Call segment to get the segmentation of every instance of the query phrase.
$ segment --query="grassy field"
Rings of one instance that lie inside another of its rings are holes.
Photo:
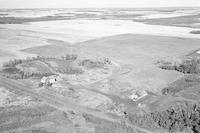
[[[146,35],[141,35],[127,34],[125,35],[121,35],[102,38],[81,43],[78,46],[80,50],[80,54],[84,56],[97,57],[108,57],[112,60],[125,67],[127,64],[131,66],[132,70],[130,74],[124,80],[119,77],[115,77],[126,83],[126,84],[131,83],[131,86],[133,89],[138,88],[148,89],[156,88],[155,90],[163,87],[167,84],[179,78],[182,74],[172,71],[173,72],[159,70],[154,64],[156,62],[160,59],[167,58],[171,58],[184,56],[186,54],[191,51],[198,49],[200,40],[196,39],[191,39],[171,37],[156,36]]]
[[[115,77],[116,83],[119,82],[120,84],[120,88],[124,88],[128,90],[128,88],[132,88],[132,90],[141,88],[147,90],[151,90],[157,92],[162,88],[166,86],[184,75],[180,73],[175,71],[168,71],[159,69],[155,64],[158,60],[163,59],[173,60],[175,58],[181,57],[185,55],[194,50],[199,49],[199,45],[200,41],[199,39],[192,39],[172,37],[145,35],[127,34],[123,34],[125,35],[120,35],[101,38],[80,43],[73,45],[73,50],[74,48],[80,57],[96,58],[101,57],[108,58],[112,60],[117,63],[124,68],[131,67],[131,70],[129,74],[124,76]],[[24,50],[25,51],[31,53],[37,54],[42,53],[46,55],[50,54],[49,51],[55,51],[55,56],[63,53],[64,55],[65,51],[64,50],[70,48],[63,45],[48,45],[49,46],[37,47]]]
[[[0,57],[13,56],[15,55],[9,52],[4,51],[0,49]]]
[[[194,81],[187,80],[184,74],[177,71],[161,70],[156,64],[157,60],[166,59],[171,61],[177,58],[182,57],[200,48],[199,44],[200,40],[198,39],[194,39],[170,37],[146,35],[126,34],[121,35],[106,37],[75,44],[74,46],[68,45],[59,44],[58,47],[55,45],[50,45],[39,47],[35,47],[23,50],[25,52],[36,54],[42,54],[46,56],[50,55],[52,50],[54,56],[65,55],[67,50],[71,51],[75,51],[80,57],[85,57],[90,59],[94,59],[99,57],[104,58],[108,58],[112,61],[116,63],[120,68],[118,74],[111,76],[108,80],[108,86],[100,87],[93,86],[92,90],[93,89],[104,92],[104,88],[108,90],[105,93],[119,97],[119,103],[122,102],[120,99],[128,99],[127,97],[135,91],[140,90],[151,92],[151,94],[149,94],[135,103],[135,113],[148,113],[154,111],[159,111],[164,110],[171,106],[173,106],[187,102],[194,102],[198,99],[198,95],[193,92],[190,88],[194,89],[198,82],[195,77],[189,77],[189,79],[194,79]],[[115,123],[108,123],[107,126],[101,123],[100,124],[96,123],[96,132],[130,132],[134,132],[127,127],[124,127]],[[47,62],[51,67],[55,69],[59,69],[67,66],[71,66],[70,62],[67,61],[65,62],[57,60],[47,60]],[[167,87],[172,87],[176,95],[162,95],[162,89]],[[134,121],[138,124],[142,123],[143,118],[139,119]],[[131,70],[125,73],[124,74],[123,70],[127,69]],[[113,127],[112,129],[109,127]]]
[[[58,57],[63,56],[72,52],[73,50],[73,46],[72,46],[69,44],[57,44],[53,45],[47,45],[38,47],[34,47],[22,50],[24,52],[30,53],[32,54],[36,54],[40,56],[46,56],[49,57],[47,56],[55,57],[53,56]]]
[[[67,118],[66,114],[46,105],[37,105],[39,106],[27,107],[20,107],[22,106],[6,108],[1,108],[0,113],[1,118],[0,121],[0,132],[3,133],[11,132],[20,133],[64,133],[62,132],[69,133],[74,133],[79,130],[78,128],[74,127],[72,122]]]
[[[184,75],[180,73],[174,71],[170,71],[161,70],[154,65],[158,60],[165,58],[172,59],[177,57],[181,57],[188,53],[197,49],[199,49],[200,40],[196,39],[192,39],[171,37],[145,35],[127,34],[122,35],[111,36],[88,41],[74,45],[72,49],[75,49],[77,54],[81,57],[96,58],[100,57],[107,58],[107,57],[125,68],[128,66],[132,68],[132,70],[128,76],[122,77],[116,77],[117,81],[121,80],[120,83],[125,82],[119,86],[123,85],[123,87],[128,89],[129,84],[133,90],[136,89],[142,88],[146,90],[153,90],[156,92],[170,83]],[[66,53],[65,49],[69,50],[70,47],[62,45],[50,45],[46,46],[40,47],[35,47],[28,49],[22,51],[37,54],[41,54],[41,53],[46,55],[50,54],[49,51],[53,51],[54,55],[58,55]]]
[[[61,54],[65,54],[71,50],[75,50],[80,55],[95,57],[109,57],[113,59],[118,62],[125,64],[132,64],[141,66],[147,64],[152,64],[153,61],[158,61],[156,60],[168,57],[178,56],[182,56],[193,50],[199,49],[199,45],[200,39],[191,39],[175,37],[171,37],[157,36],[149,35],[127,34],[122,35],[112,36],[92,40],[77,44],[72,46],[68,45],[48,45],[40,47],[34,47],[27,49],[22,50],[28,53],[33,53],[35,54],[48,56],[49,55],[54,55],[56,56]]]
[[[67,74],[82,74],[84,72],[74,61],[70,60],[52,59],[54,60],[48,59],[50,60],[45,61],[47,64],[57,72]]]

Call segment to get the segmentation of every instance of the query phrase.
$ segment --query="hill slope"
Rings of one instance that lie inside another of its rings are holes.
[[[68,54],[71,50],[72,46],[68,43],[62,44],[64,43],[58,43],[56,44],[48,45],[36,47],[28,48],[20,51],[22,51],[28,53],[35,54],[41,56],[62,56]]]
[[[200,40],[198,39],[177,38],[173,37],[156,36],[148,35],[123,34],[125,35],[120,35],[116,36],[106,37],[94,40],[87,41],[82,43],[79,43],[79,48],[83,54],[97,55],[107,56],[119,62],[127,64],[138,65],[152,64],[152,62],[156,61],[161,58],[178,56],[182,56],[195,49],[198,49],[200,46]]]

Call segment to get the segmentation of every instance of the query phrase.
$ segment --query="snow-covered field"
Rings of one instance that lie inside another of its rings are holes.
[[[177,17],[182,16],[195,15],[200,13],[200,9],[192,9],[190,10],[178,10],[171,12],[165,11],[167,12],[149,12],[141,16],[136,17],[136,19],[147,19],[162,18],[166,18]]]
[[[21,30],[21,35],[25,31],[32,31],[39,34],[38,38],[48,38],[48,36],[55,39],[70,42],[72,43],[79,42],[106,36],[109,36],[121,34],[145,34],[163,36],[177,37],[188,38],[200,38],[199,34],[192,34],[189,32],[196,29],[184,27],[163,26],[157,25],[151,25],[145,24],[138,22],[134,22],[130,20],[65,20],[63,21],[54,21],[40,22],[36,22],[28,24],[20,24],[4,25],[0,25],[0,27],[5,28],[17,30]]]

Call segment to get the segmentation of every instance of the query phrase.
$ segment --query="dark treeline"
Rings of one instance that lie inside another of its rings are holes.
[[[51,57],[38,56],[36,57],[28,57],[25,59],[17,59],[11,60],[7,62],[3,63],[3,67],[13,67],[20,64],[30,62],[39,60],[40,61],[44,62],[46,60],[51,59],[55,59],[70,60],[76,60],[78,57],[78,55],[72,54],[66,54],[66,56],[62,56],[61,58]]]
[[[158,66],[162,69],[171,70],[175,70],[181,72],[185,74],[199,74],[200,72],[200,59],[194,58],[190,59],[188,59],[184,60],[181,64],[177,65],[179,64],[173,64],[168,62],[164,63],[160,66]]]
[[[181,63],[183,64],[178,65],[180,66],[175,67],[175,71],[176,70],[183,73],[192,74],[196,74],[200,73],[200,67],[199,69],[200,64],[200,60],[198,59],[193,59],[189,60],[186,60]]]
[[[46,57],[36,56],[38,57],[33,57],[29,58],[29,57],[25,59],[18,59],[10,60],[10,61],[3,64],[3,69],[1,71],[1,75],[8,78],[17,79],[26,79],[32,77],[40,77],[53,75],[53,73],[36,72],[31,72],[23,71],[17,68],[16,66],[20,64],[26,63],[39,60],[42,61],[46,60],[47,59],[52,58],[50,57]]]
[[[158,111],[151,113],[151,116],[152,118],[158,125],[159,126],[171,132],[183,131],[190,128],[191,132],[198,133],[200,133],[200,104],[190,104],[186,103],[185,105],[180,105],[175,107],[171,107],[163,111]]]
[[[14,67],[12,68],[5,68],[1,73],[2,76],[13,79],[25,79],[33,77],[38,77],[40,78],[44,76],[49,76],[54,74],[52,73],[48,73],[34,72],[28,72],[22,71]]]
[[[154,111],[150,113],[140,114],[128,114],[128,118],[127,116],[128,121],[134,125],[153,131],[158,131],[165,130],[169,132],[181,132],[196,133],[200,133],[200,104],[198,103],[194,104],[186,103],[180,105],[172,106],[164,110],[160,111]]]
[[[111,62],[108,58],[104,58],[106,59],[94,61],[87,59],[84,60],[79,63],[79,65],[83,66],[87,68],[102,68],[107,64],[111,64]]]
[[[67,55],[60,57],[64,60],[72,60],[73,61],[77,59],[78,57],[78,55],[74,54],[69,55],[68,53]]]
[[[29,62],[40,60],[41,61],[45,61],[47,59],[51,59],[54,57],[44,57],[39,56],[35,57],[28,57],[25,59],[17,59],[11,60],[7,62],[3,63],[3,66],[4,68],[9,67],[15,67],[17,65]]]
[[[77,55],[73,54],[72,55],[66,54],[67,55],[60,58],[52,57],[45,57],[41,56],[33,57],[28,57],[25,59],[16,59],[8,61],[3,64],[3,70],[1,71],[1,75],[7,77],[7,78],[18,79],[26,79],[32,77],[40,77],[53,75],[53,73],[51,72],[46,73],[44,72],[30,72],[23,71],[17,68],[16,66],[24,63],[30,63],[28,62],[38,61],[45,62],[47,60],[53,60],[51,59],[58,60],[71,60],[73,61],[77,59],[78,57]],[[69,74],[77,73],[82,74],[83,72],[83,71],[77,68],[78,69],[73,68],[75,69],[70,68],[66,68],[62,70],[60,70],[64,73],[71,73]]]

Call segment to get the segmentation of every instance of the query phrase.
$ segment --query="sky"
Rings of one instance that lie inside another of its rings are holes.
[[[198,5],[200,8],[200,0],[0,0],[0,8],[110,8],[116,8],[120,7],[129,8],[150,7],[189,7],[193,6],[197,7]]]

